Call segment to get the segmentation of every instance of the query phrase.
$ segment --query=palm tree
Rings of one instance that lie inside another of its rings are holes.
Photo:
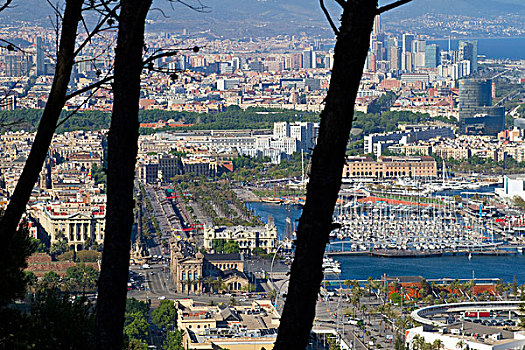
[[[221,291],[226,289],[226,285],[221,277],[217,277],[214,281],[214,285],[217,291]]]
[[[467,348],[467,343],[462,340],[461,340],[456,344],[456,348],[462,350]]]
[[[439,350],[443,349],[444,345],[444,344],[440,339],[436,339],[432,344],[432,346],[433,350]]]
[[[204,278],[201,276],[200,276],[195,280],[195,284],[197,285],[197,290],[198,294],[201,294],[203,292]]]
[[[206,277],[203,282],[205,287],[208,292],[213,291],[214,279],[211,277]]]
[[[413,337],[412,341],[413,349],[416,350],[423,350],[425,343],[425,339],[419,334],[417,334]]]
[[[268,298],[273,302],[271,303],[275,303],[275,301],[277,297],[277,292],[275,290],[271,290],[268,294]]]

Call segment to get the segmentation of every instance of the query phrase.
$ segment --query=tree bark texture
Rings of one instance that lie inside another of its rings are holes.
[[[119,28],[115,58],[113,91],[114,95],[113,112],[108,138],[107,206],[104,248],[98,291],[97,310],[97,349],[121,349],[123,345],[123,330],[130,252],[131,231],[134,219],[134,206],[133,193],[135,169],[138,147],[139,125],[138,117],[140,88],[140,77],[143,67],[142,57],[144,42],[145,19],[151,4],[152,0],[122,0],[119,21]]]
[[[327,94],[325,107],[322,113],[318,140],[312,156],[312,162],[310,178],[307,188],[306,200],[298,226],[295,257],[292,265],[288,291],[274,350],[306,349],[315,314],[315,307],[323,277],[322,262],[326,245],[329,239],[329,234],[333,228],[332,217],[341,184],[346,148],[354,114],[354,105],[369,47],[370,36],[377,11],[377,0],[349,0],[345,3],[334,53],[334,62],[329,90]]]
[[[77,36],[77,30],[81,15],[83,0],[67,0],[62,22],[62,29],[55,73],[50,93],[44,109],[32,147],[19,180],[4,214],[0,222],[0,240],[5,244],[4,249],[9,249],[10,242],[18,226],[45,160],[54,135],[57,123],[64,105],[71,73],[74,62],[75,43]]]

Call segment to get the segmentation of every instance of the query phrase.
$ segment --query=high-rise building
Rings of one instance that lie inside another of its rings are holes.
[[[492,81],[489,79],[462,79],[459,84],[459,119],[461,131],[465,133],[485,134],[494,135],[504,129],[505,119],[505,108],[492,106]]]
[[[392,46],[390,49],[390,68],[393,70],[399,70],[401,67],[401,48],[397,46]]]
[[[412,34],[404,33],[402,37],[402,52],[412,52],[412,44],[415,39],[415,36]]]
[[[307,48],[303,51],[302,56],[303,54],[303,68],[310,68],[314,67],[312,65],[313,53],[312,48]]]
[[[381,32],[381,16],[379,15],[378,14],[375,18],[373,30],[373,34],[376,38],[380,36]]]
[[[465,60],[470,61],[471,72],[476,72],[478,68],[478,63],[477,59],[478,51],[478,40],[461,40],[459,43],[459,61]]]
[[[405,33],[402,37],[402,46],[401,65],[401,69],[404,70],[411,70],[411,66],[408,64],[407,59],[410,55],[409,61],[410,59],[410,65],[412,62],[411,56],[412,52],[412,44],[415,38],[416,37],[412,34]]]
[[[414,65],[413,58],[414,56],[412,52],[404,52],[402,55],[402,65],[401,69],[408,72],[412,72],[413,70]]]
[[[439,47],[435,44],[430,44],[425,46],[425,67],[428,68],[436,68],[440,63],[440,52]]]
[[[46,74],[45,63],[45,54],[44,52],[42,38],[37,36],[36,41],[36,75],[39,76],[44,75]]]
[[[27,75],[29,70],[29,66],[27,58],[23,55],[19,53],[11,53],[4,56],[4,60],[6,69],[6,76],[11,77],[18,77]]]
[[[419,52],[425,52],[426,45],[426,41],[422,40],[413,40],[412,45],[412,52],[416,53]]]

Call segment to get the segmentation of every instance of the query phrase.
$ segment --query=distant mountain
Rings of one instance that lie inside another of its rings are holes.
[[[185,28],[191,33],[210,29],[214,34],[235,37],[283,34],[297,34],[303,32],[311,34],[329,34],[329,27],[320,9],[318,0],[200,0],[209,7],[206,12],[198,12],[190,9],[176,1],[162,0],[154,0],[153,8],[150,14],[150,30],[166,30],[178,32]],[[405,5],[385,15],[385,22],[395,21],[401,18],[417,17],[427,13],[450,15],[461,15],[491,18],[511,13],[525,15],[525,0],[414,0],[409,4]],[[48,26],[50,22],[48,17],[53,13],[45,0],[13,0],[16,7],[0,13],[0,23],[8,23],[15,20],[22,20]],[[340,10],[334,0],[324,0],[331,9],[335,20],[339,17]],[[185,0],[191,4],[198,5],[198,0]],[[381,5],[394,1],[380,0]]]
[[[429,13],[451,15],[461,15],[492,18],[510,13],[523,13],[525,17],[525,2],[522,0],[441,0],[437,1],[433,0],[413,0],[412,2],[393,11],[389,15],[396,18],[403,17],[414,17]]]

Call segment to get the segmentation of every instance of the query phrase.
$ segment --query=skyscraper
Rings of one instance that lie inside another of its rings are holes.
[[[412,52],[412,42],[414,41],[415,37],[413,34],[404,33],[402,37],[402,51],[403,53],[408,52]]]
[[[407,63],[407,56],[411,56],[412,50],[412,44],[415,38],[416,37],[412,34],[405,33],[402,37],[402,43],[401,64],[401,69],[404,70],[411,70],[411,67],[408,67]],[[412,63],[411,57],[410,59],[409,57],[410,63]]]
[[[462,79],[459,84],[459,116],[460,128],[462,132],[467,133],[489,134],[494,135],[503,130],[505,121],[505,111],[504,107],[492,107],[492,81],[489,79]]]
[[[435,44],[430,44],[425,46],[425,67],[428,68],[436,68],[440,63],[440,51],[439,47]]]
[[[401,67],[401,48],[397,46],[392,46],[389,51],[390,53],[390,68],[394,70],[399,70]]]
[[[18,77],[27,75],[29,70],[28,60],[25,56],[19,53],[11,53],[4,55],[4,59],[6,71],[6,75],[9,77]]]
[[[378,14],[375,18],[373,30],[373,34],[376,38],[380,36],[381,32],[381,16],[379,15]]]
[[[477,71],[478,67],[477,59],[478,51],[478,40],[461,40],[459,43],[459,60],[465,60],[470,61],[471,65],[471,72]]]
[[[44,75],[46,74],[45,63],[45,56],[43,47],[42,38],[37,36],[36,41],[36,75],[39,76]]]
[[[312,63],[313,53],[312,48],[306,48],[303,52],[303,68],[312,68]]]

